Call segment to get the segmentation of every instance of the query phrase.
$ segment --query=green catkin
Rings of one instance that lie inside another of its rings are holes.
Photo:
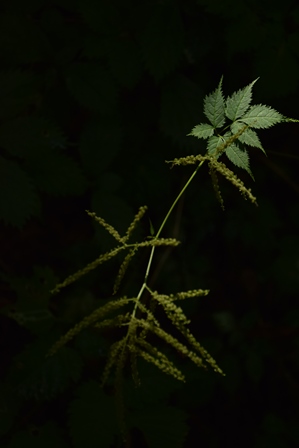
[[[111,225],[106,222],[103,218],[97,216],[96,213],[86,210],[87,214],[91,217],[93,218],[117,240],[117,241],[122,243],[122,239],[120,235],[116,229]]]
[[[252,189],[247,189],[242,181],[236,176],[234,172],[229,169],[225,164],[216,160],[215,158],[211,157],[210,160],[212,167],[225,177],[230,182],[238,189],[245,198],[249,198],[251,202],[257,205],[257,199],[252,195],[251,190]]]
[[[210,290],[207,290],[197,289],[195,290],[190,290],[185,292],[181,292],[174,294],[170,294],[169,296],[171,300],[184,300],[184,299],[197,297],[206,296],[209,294]]]
[[[134,256],[136,253],[138,249],[138,245],[135,245],[126,256],[123,261],[119,269],[119,271],[116,277],[115,282],[113,286],[113,295],[115,295],[118,291],[122,280],[125,274],[131,260]]]
[[[236,134],[234,134],[226,140],[225,140],[223,144],[218,147],[217,148],[216,150],[218,155],[225,151],[226,148],[228,147],[238,139],[246,130],[249,126],[248,125],[244,125]]]
[[[113,366],[118,364],[120,359],[119,354],[122,350],[124,346],[126,341],[125,337],[122,338],[122,339],[113,343],[110,349],[109,355],[101,378],[101,386],[103,387],[106,383],[109,376],[111,370]]]
[[[145,247],[152,246],[150,247],[157,246],[177,246],[181,243],[179,241],[173,238],[154,238],[147,241],[142,242],[137,245],[140,247]]]
[[[53,294],[57,293],[63,288],[74,282],[91,271],[97,268],[98,266],[114,257],[121,251],[126,247],[122,247],[118,246],[118,247],[102,255],[95,260],[84,267],[84,268],[69,276],[61,283],[57,285],[56,286],[51,292]]]
[[[209,174],[210,174],[214,190],[217,198],[220,204],[223,211],[225,210],[224,207],[224,202],[221,193],[220,189],[217,175],[214,168],[213,168],[211,164],[209,164],[209,169],[210,167]]]
[[[132,300],[125,297],[111,301],[101,307],[100,307],[87,316],[80,322],[71,329],[55,343],[49,351],[48,356],[52,355],[58,350],[65,345],[84,329],[92,325],[104,317],[108,313],[120,308],[127,304]]]
[[[137,224],[142,218],[146,212],[147,210],[147,206],[141,206],[139,209],[132,222],[129,226],[124,237],[122,238],[122,242],[125,243],[129,238],[136,227]]]

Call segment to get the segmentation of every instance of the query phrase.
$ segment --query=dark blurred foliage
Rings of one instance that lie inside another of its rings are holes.
[[[268,104],[286,116],[298,118],[299,46],[299,7],[297,1],[150,0],[59,0],[2,0],[0,20],[0,165],[1,362],[0,409],[1,448],[122,447],[110,392],[100,390],[98,383],[113,334],[85,331],[52,358],[44,358],[52,342],[111,295],[113,282],[120,260],[113,260],[52,298],[49,292],[54,285],[112,247],[106,233],[85,214],[86,209],[96,212],[122,232],[142,204],[150,209],[140,228],[140,237],[150,235],[150,220],[156,230],[191,172],[187,166],[170,169],[163,161],[205,150],[201,142],[185,135],[202,120],[202,99],[216,87],[223,73],[225,96],[260,77],[254,88],[254,102]],[[163,236],[176,236],[183,242],[178,249],[157,251],[150,284],[167,293],[196,288],[210,288],[210,296],[185,303],[185,310],[192,320],[191,329],[227,374],[222,379],[211,371],[201,371],[179,358],[178,363],[186,370],[187,384],[178,384],[150,366],[140,363],[142,384],[139,390],[132,387],[129,374],[125,384],[127,415],[134,447],[164,448],[241,446],[258,448],[299,446],[298,406],[299,328],[299,235],[297,125],[289,123],[261,133],[260,137],[269,157],[252,149],[251,166],[256,182],[240,172],[240,176],[258,197],[259,208],[245,201],[230,184],[220,181],[226,208],[223,213],[216,200],[206,168],[202,168],[169,221]],[[144,251],[128,271],[120,294],[136,294],[141,286],[148,254]]]

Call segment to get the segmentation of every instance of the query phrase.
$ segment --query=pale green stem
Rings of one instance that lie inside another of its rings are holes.
[[[168,219],[177,203],[188,187],[199,169],[203,164],[204,160],[199,163],[199,164],[186,183],[174,201],[171,206],[163,221],[154,238],[154,240],[159,238],[160,235]],[[152,246],[150,255],[143,283],[139,292],[137,296],[135,305],[132,313],[132,317],[135,317],[136,312],[138,305],[137,305],[145,288],[146,288],[149,274],[156,246]]]

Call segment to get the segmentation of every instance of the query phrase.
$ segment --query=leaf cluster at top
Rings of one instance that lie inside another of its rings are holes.
[[[210,122],[196,125],[188,135],[194,136],[198,138],[207,139],[207,154],[217,158],[224,152],[231,162],[235,165],[246,170],[252,176],[249,166],[249,157],[245,146],[255,147],[262,150],[265,153],[255,129],[263,129],[268,128],[282,121],[288,121],[288,119],[269,106],[260,104],[251,106],[252,94],[252,89],[257,80],[255,80],[245,87],[235,92],[225,100],[222,90],[222,77],[215,91],[205,97],[204,104],[204,114]],[[226,123],[227,119],[232,121],[228,124]]]

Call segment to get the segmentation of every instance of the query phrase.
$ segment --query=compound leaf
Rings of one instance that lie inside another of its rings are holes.
[[[232,96],[227,98],[226,105],[225,113],[228,118],[234,121],[238,118],[242,117],[247,110],[250,104],[252,97],[252,88],[258,79],[258,78],[250,84],[244,88],[237,91],[232,94]]]

